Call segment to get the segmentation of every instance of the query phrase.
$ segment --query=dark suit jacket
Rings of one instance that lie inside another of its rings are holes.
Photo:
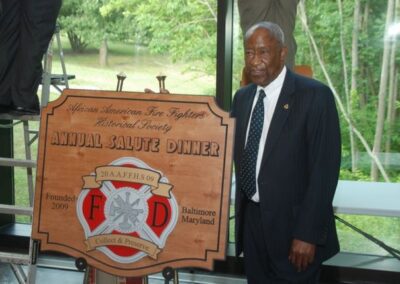
[[[266,237],[265,241],[268,248],[271,260],[279,272],[289,278],[296,273],[293,265],[289,263],[288,258],[291,242],[295,238],[317,245],[315,260],[313,265],[317,266],[338,252],[339,248],[334,219],[332,203],[337,183],[340,166],[341,148],[339,122],[333,94],[329,88],[318,81],[300,76],[288,70],[283,85],[273,116],[266,141],[258,179],[260,202],[260,208],[262,216],[262,228]],[[234,156],[237,189],[235,206],[236,214],[235,222],[236,252],[238,256],[243,250],[243,240],[242,236],[243,224],[243,212],[246,205],[246,197],[242,194],[241,187],[242,182],[239,175],[243,151],[245,144],[246,131],[257,86],[251,84],[237,91],[234,98],[232,108],[232,116],[236,118],[236,126]]]

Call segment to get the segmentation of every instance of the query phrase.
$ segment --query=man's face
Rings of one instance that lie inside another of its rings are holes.
[[[283,46],[272,36],[268,30],[261,28],[257,28],[246,41],[245,46],[245,65],[246,71],[251,81],[256,84],[264,87],[271,83],[279,74],[283,68],[287,50],[287,48]]]

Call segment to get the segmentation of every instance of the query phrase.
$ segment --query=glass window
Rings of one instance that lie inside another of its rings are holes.
[[[156,76],[160,74],[166,75],[165,87],[172,93],[210,95],[215,95],[216,43],[217,19],[217,0],[197,1],[123,1],[115,0],[101,1],[67,0],[63,2],[59,18],[68,73],[76,75],[76,79],[70,82],[71,88],[115,90],[117,83],[116,73],[124,72],[127,77],[124,82],[123,91],[136,91],[143,92],[146,87],[158,92],[159,86]],[[54,72],[61,72],[55,49],[53,67]],[[80,6],[75,4],[81,2]]]
[[[398,72],[399,58],[397,48],[399,35],[400,7],[395,7],[395,1],[343,1],[308,0],[299,2],[297,9],[296,26],[294,34],[297,44],[295,71],[301,66],[303,71],[311,71],[314,78],[330,86],[334,93],[340,118],[342,139],[342,159],[340,181],[368,182],[385,197],[386,184],[390,184],[400,191],[400,114],[400,102],[398,92]],[[391,217],[339,214],[342,218],[391,246],[400,249],[400,213],[397,207],[397,212],[392,212]],[[338,221],[337,225],[342,251],[388,255],[386,251]],[[235,18],[234,86],[233,91],[238,88],[243,66],[242,40],[238,14],[236,11]],[[351,191],[352,186],[342,190]],[[373,200],[369,206],[374,207]]]
[[[76,89],[117,90],[117,74],[123,72],[126,76],[123,85],[123,91],[143,92],[147,88],[159,93],[159,83],[155,76],[162,74],[166,76],[165,87],[170,93],[181,94],[210,95],[215,97],[216,81],[217,0],[195,1],[182,1],[178,0],[168,1],[141,1],[133,0],[123,1],[117,0],[103,1],[65,0],[60,12],[59,19],[61,42],[67,74],[74,75],[75,79],[69,81],[69,87]],[[26,169],[15,168],[16,205],[28,205]],[[52,51],[48,56],[52,74],[62,74],[62,68],[58,42],[54,37],[52,44]],[[24,159],[23,130],[16,126],[14,130],[16,157]],[[50,101],[60,96],[57,90],[51,88]],[[16,219],[20,222],[29,222],[29,218],[22,216]],[[36,143],[33,143],[32,156],[36,157]],[[34,129],[39,124],[32,122]]]

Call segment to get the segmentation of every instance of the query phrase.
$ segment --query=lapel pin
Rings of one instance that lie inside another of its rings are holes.
[[[285,110],[288,110],[289,108],[289,104],[286,104],[283,106]]]

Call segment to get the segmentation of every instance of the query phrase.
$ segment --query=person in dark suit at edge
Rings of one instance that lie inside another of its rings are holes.
[[[246,275],[249,283],[318,283],[321,263],[339,252],[339,246],[333,212],[332,202],[337,184],[340,166],[341,144],[339,120],[333,95],[329,87],[315,80],[297,75],[284,66],[287,51],[282,30],[278,25],[270,22],[261,22],[252,26],[245,34],[245,69],[252,83],[238,90],[234,96],[231,113],[232,117],[236,118],[236,126],[234,156],[236,181],[235,222],[236,253],[238,257],[243,251]]]
[[[297,6],[300,0],[282,0],[278,1],[274,0],[238,0],[238,9],[240,17],[240,24],[243,35],[243,39],[247,30],[253,25],[262,21],[268,21],[273,22],[279,25],[283,31],[285,38],[285,44],[288,50],[285,61],[285,66],[292,70],[294,69],[295,63],[295,56],[297,48],[296,42],[293,34],[295,29],[297,10]]]
[[[55,30],[56,20],[62,4],[62,0],[0,0],[0,113],[10,113],[16,115],[34,115],[40,113],[37,91],[42,78],[42,68],[41,61]]]

